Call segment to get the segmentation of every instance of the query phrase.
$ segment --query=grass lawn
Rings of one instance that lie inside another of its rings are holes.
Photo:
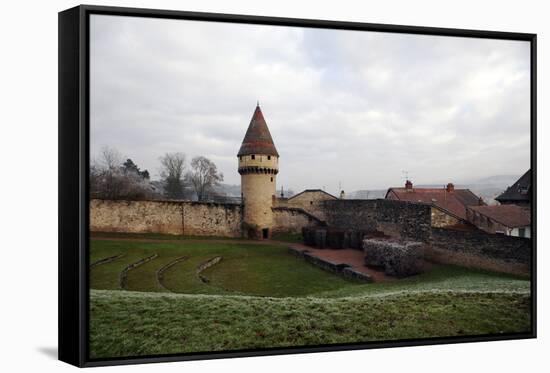
[[[290,254],[284,244],[268,244],[210,240],[166,240],[155,237],[155,241],[133,240],[110,240],[104,238],[91,240],[91,262],[123,253],[121,258],[91,268],[90,352],[92,358],[311,345],[429,337],[525,332],[530,328],[530,283],[525,279],[482,271],[474,271],[459,267],[434,265],[428,273],[388,283],[362,284],[346,280],[317,268]],[[120,273],[126,266],[154,253],[159,257],[129,271],[125,289],[120,288]],[[217,256],[223,256],[222,261],[201,273],[208,282],[201,281],[196,270],[198,265]],[[184,257],[164,271],[161,285],[157,278],[157,270]]]
[[[199,294],[222,294],[272,296],[276,297],[301,296],[327,291],[339,290],[345,287],[358,287],[358,283],[353,283],[308,264],[288,253],[287,247],[283,245],[270,245],[254,243],[210,242],[205,240],[173,242],[147,242],[112,240],[93,240],[91,247],[91,262],[107,257],[124,254],[121,258],[108,263],[92,267],[90,275],[92,289],[147,291],[167,291],[159,285],[156,275],[159,268],[183,256],[189,257],[164,271],[163,280],[164,287],[174,293]],[[153,254],[158,254],[158,257],[128,272],[126,289],[121,289],[119,282],[120,272],[127,266]],[[222,256],[222,262],[205,270],[202,274],[208,279],[210,283],[203,283],[197,275],[196,269],[198,265],[217,256]]]

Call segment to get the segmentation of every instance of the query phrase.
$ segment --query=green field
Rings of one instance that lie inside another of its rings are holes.
[[[92,358],[311,345],[429,337],[525,332],[530,328],[530,284],[528,280],[510,276],[449,266],[434,265],[430,272],[405,279],[386,283],[362,284],[346,280],[317,268],[290,254],[286,244],[269,244],[236,240],[215,240],[199,239],[169,240],[159,235],[148,241],[141,236],[122,241],[123,235],[110,240],[106,236],[92,240],[90,262],[119,255],[118,259],[91,267],[90,349]],[[157,258],[128,271],[122,289],[120,275],[124,267],[157,253]],[[220,262],[198,274],[196,266],[218,256],[223,257]]]

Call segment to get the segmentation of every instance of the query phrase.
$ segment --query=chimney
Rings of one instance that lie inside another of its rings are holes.
[[[446,187],[446,191],[449,192],[453,192],[454,190],[454,184],[452,183],[448,183]]]
[[[482,197],[479,197],[478,202],[479,206],[483,206],[485,205],[484,201]]]
[[[411,181],[410,180],[406,180],[405,186],[406,190],[411,190],[413,189],[413,185]]]
[[[340,195],[340,199],[345,199],[345,194],[344,190],[341,190]]]

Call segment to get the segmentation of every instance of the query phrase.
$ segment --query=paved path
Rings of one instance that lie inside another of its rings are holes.
[[[318,249],[301,244],[289,244],[293,248],[302,251],[307,251],[313,255],[336,264],[347,264],[351,266],[353,270],[370,276],[374,282],[387,282],[396,280],[396,278],[387,275],[382,271],[367,267],[364,263],[364,254],[362,251],[354,249]]]

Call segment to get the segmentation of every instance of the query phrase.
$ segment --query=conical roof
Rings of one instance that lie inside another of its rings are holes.
[[[259,105],[257,105],[238,153],[238,156],[256,154],[279,156],[274,144],[269,130]]]

